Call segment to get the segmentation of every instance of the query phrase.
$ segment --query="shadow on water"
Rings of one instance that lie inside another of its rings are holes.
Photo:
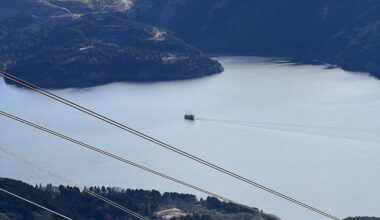
[[[277,64],[284,64],[293,66],[312,65],[323,65],[324,67],[324,69],[334,69],[339,67],[336,65],[330,64],[319,60],[308,58],[281,58],[277,59],[275,59],[271,61]]]

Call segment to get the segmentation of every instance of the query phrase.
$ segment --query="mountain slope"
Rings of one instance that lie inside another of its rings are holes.
[[[3,68],[12,73],[42,87],[49,88],[79,87],[96,85],[119,81],[150,81],[183,79],[199,77],[220,72],[223,70],[219,63],[204,56],[200,51],[181,40],[173,33],[167,30],[127,19],[116,12],[90,12],[81,14],[51,2],[26,0],[17,0],[9,5],[1,2],[3,9],[6,13],[0,16],[0,61]]]
[[[380,28],[380,2],[375,0],[317,0],[313,1],[291,0],[243,0],[239,1],[225,0],[179,0],[167,1],[137,0],[128,14],[131,18],[150,23],[170,29],[195,46],[209,53],[220,53],[249,54],[261,56],[275,56],[292,57],[301,60],[318,60],[335,64],[347,69],[353,70],[368,71],[380,78],[379,40]]]
[[[337,65],[345,69],[359,71],[367,71],[380,78],[380,2],[376,0],[317,0],[313,1],[291,0],[168,0],[162,1],[148,0],[14,0],[14,1],[0,0],[0,67],[43,87],[53,88],[90,86],[119,81],[150,81],[183,79],[203,76],[224,71],[219,63],[206,57],[198,48],[208,53],[225,54],[247,54],[259,56],[291,57],[298,62],[319,61]]]

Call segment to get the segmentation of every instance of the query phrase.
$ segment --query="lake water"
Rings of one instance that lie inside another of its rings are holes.
[[[225,73],[194,80],[153,83],[120,83],[85,89],[67,89],[54,92],[146,133],[274,189],[340,217],[363,215],[370,216],[380,216],[380,134],[380,81],[365,74],[351,73],[338,69],[329,69],[325,66],[297,65],[275,62],[269,59],[250,57],[224,57],[218,58],[225,68]],[[218,173],[92,118],[33,92],[0,82],[0,109],[95,145],[147,166],[177,177],[243,203],[260,208],[285,220],[315,220],[324,218],[302,208]],[[114,186],[184,192],[204,196],[194,191],[126,165],[4,118],[0,117],[1,146],[12,150],[81,184]],[[61,184],[60,182],[0,152],[0,176],[23,180],[33,184],[46,183]],[[183,120],[183,114],[192,111],[200,119],[193,122]]]

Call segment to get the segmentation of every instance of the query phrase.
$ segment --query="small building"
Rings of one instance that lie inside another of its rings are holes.
[[[177,208],[170,208],[172,209],[167,209],[155,212],[154,211],[154,216],[160,219],[165,220],[169,220],[175,218],[184,217],[182,216],[187,216],[188,214],[184,212]]]

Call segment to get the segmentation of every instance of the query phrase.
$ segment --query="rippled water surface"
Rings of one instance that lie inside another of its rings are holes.
[[[361,215],[380,216],[380,176],[378,172],[380,165],[380,81],[363,74],[354,74],[338,69],[328,69],[324,66],[292,65],[262,58],[242,57],[223,57],[218,58],[225,68],[225,73],[194,80],[156,83],[120,83],[85,89],[70,89],[53,91],[63,96],[137,129],[256,181],[260,183],[341,217]],[[0,109],[95,145],[134,161],[190,182],[240,202],[257,207],[287,220],[316,220],[322,217],[194,163],[168,151],[101,122],[30,91],[5,84],[0,82]],[[114,186],[184,192],[205,196],[198,193],[90,151],[24,126],[0,116],[0,145],[12,150],[81,184]],[[0,154],[0,176],[19,179],[32,183],[61,183],[4,154]],[[188,111],[193,112],[197,118],[196,122],[184,121],[183,114]]]

